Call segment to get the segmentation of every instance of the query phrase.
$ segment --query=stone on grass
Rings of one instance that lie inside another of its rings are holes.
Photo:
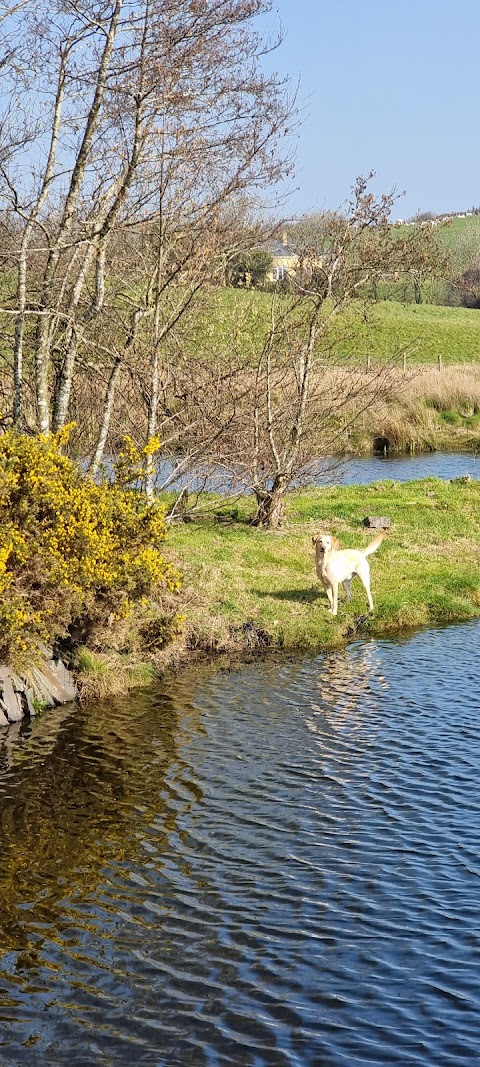
[[[363,525],[373,529],[383,530],[387,529],[391,527],[391,522],[390,518],[382,516],[369,516],[363,519]]]

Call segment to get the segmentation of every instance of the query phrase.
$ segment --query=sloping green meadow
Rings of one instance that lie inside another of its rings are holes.
[[[373,308],[364,334],[366,349],[375,358],[387,358],[395,353],[407,352],[408,365],[436,362],[440,356],[445,364],[480,362],[480,313],[479,309],[454,308],[430,304],[403,304],[393,301],[384,301]]]
[[[446,220],[438,225],[437,230],[438,236],[444,245],[454,253],[458,250],[459,246],[464,244],[466,239],[467,240],[473,236],[480,236],[480,215],[477,214],[473,215],[460,215]]]
[[[183,604],[187,647],[225,652],[270,645],[283,650],[315,650],[338,646],[358,632],[377,635],[399,633],[414,627],[468,619],[480,615],[480,482],[445,482],[435,479],[400,484],[389,480],[370,486],[328,488],[296,493],[290,498],[286,526],[278,532],[261,531],[248,525],[249,501],[236,506],[234,515],[226,509],[192,523],[174,525],[169,544],[184,575]],[[387,516],[392,524],[387,539],[370,559],[375,613],[368,617],[364,590],[357,578],[353,583],[350,604],[342,595],[336,620],[328,613],[326,596],[315,575],[312,536],[322,530],[337,535],[343,547],[365,546],[374,535],[362,525],[367,515]]]
[[[351,354],[383,360],[406,353],[408,364],[437,362],[440,355],[445,364],[480,362],[480,310],[428,304],[401,303],[396,300],[383,300],[369,308],[366,320],[363,305],[351,306],[346,315],[338,318],[335,329],[336,344],[331,357]],[[190,340],[193,349],[205,353],[207,359],[209,347],[228,352],[237,351],[244,360],[254,360],[269,327],[272,295],[268,293],[230,289],[219,289],[208,294],[205,311],[199,318]]]

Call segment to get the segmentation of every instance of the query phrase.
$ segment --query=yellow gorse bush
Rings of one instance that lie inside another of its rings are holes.
[[[137,447],[130,435],[125,435],[123,439],[123,448],[120,452],[115,465],[116,479],[117,483],[124,486],[145,481],[148,474],[153,470],[154,456],[159,452],[161,445],[160,439],[156,436],[151,437],[143,449]]]
[[[119,478],[112,483],[93,484],[62,451],[70,431],[69,426],[58,433],[34,438],[7,431],[0,439],[0,659],[21,665],[35,655],[39,640],[50,642],[61,636],[78,634],[82,641],[90,629],[112,615],[126,617],[136,601],[179,588],[179,576],[161,553],[166,534],[164,510],[127,485],[134,483],[160,446],[155,440],[139,452],[129,438],[120,460]]]

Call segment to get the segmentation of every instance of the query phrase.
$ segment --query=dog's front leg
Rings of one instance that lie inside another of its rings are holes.
[[[333,594],[332,589],[330,585],[326,585],[325,588],[328,600],[329,607],[329,611],[333,612]]]

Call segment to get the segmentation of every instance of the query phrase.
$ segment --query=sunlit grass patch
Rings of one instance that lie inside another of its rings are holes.
[[[349,486],[296,492],[289,499],[286,524],[280,535],[250,528],[245,520],[254,502],[242,501],[242,517],[234,537],[213,520],[175,525],[171,534],[171,543],[185,578],[185,588],[194,590],[193,600],[185,611],[187,639],[195,647],[239,650],[238,631],[232,640],[232,630],[247,619],[270,635],[271,647],[284,650],[315,650],[337,646],[358,632],[380,635],[480,615],[480,484],[474,481],[457,484],[432,478],[401,484],[389,480],[369,486]],[[352,602],[341,597],[338,617],[334,620],[327,610],[327,599],[315,574],[312,535],[322,529],[336,534],[344,548],[365,546],[375,535],[362,524],[367,514],[390,517],[392,525],[386,540],[370,560],[375,613],[368,617],[364,590],[358,581],[352,582]],[[205,553],[204,548],[223,539],[223,553]]]
[[[155,673],[152,664],[113,653],[102,653],[94,652],[84,646],[76,650],[75,662],[76,676],[81,699],[85,700],[100,699],[124,695],[134,688],[148,687],[154,681]]]

